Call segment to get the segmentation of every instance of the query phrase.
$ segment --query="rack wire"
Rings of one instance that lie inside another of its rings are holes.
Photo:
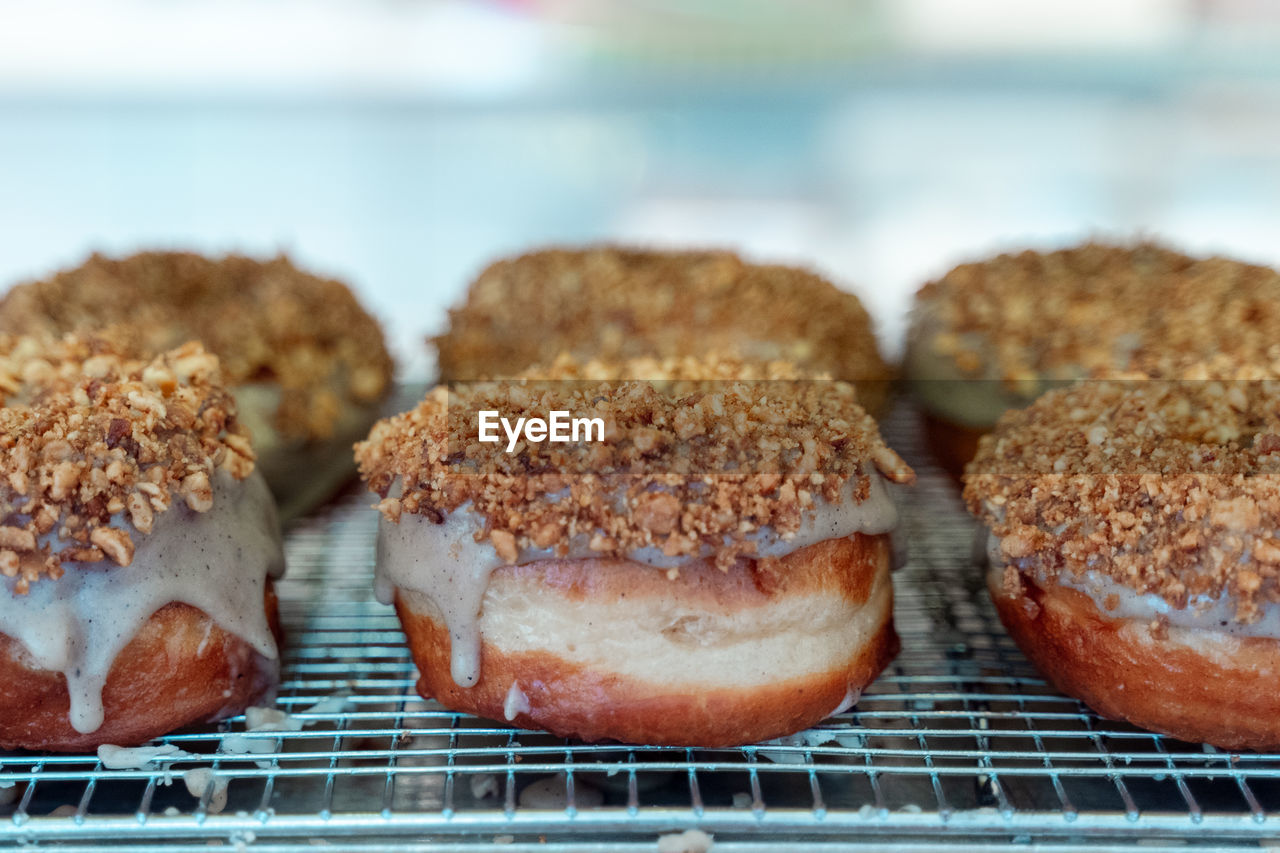
[[[112,844],[124,849],[208,849],[209,843],[274,851],[313,849],[318,842],[346,850],[417,849],[444,843],[476,849],[510,849],[509,843],[542,842],[542,849],[654,849],[659,835],[696,828],[715,836],[717,850],[837,846],[925,850],[1015,843],[1098,849],[1139,841],[1149,848],[1269,847],[1280,838],[1280,754],[1226,754],[1107,721],[1046,686],[1001,629],[972,556],[974,531],[953,486],[921,449],[916,413],[902,404],[884,424],[887,437],[917,469],[920,481],[902,502],[906,565],[896,573],[896,618],[904,651],[852,709],[785,741],[731,749],[684,749],[580,744],[448,711],[414,692],[415,672],[393,612],[372,600],[371,579],[376,515],[358,489],[287,531],[288,575],[278,589],[288,641],[278,707],[291,713],[283,731],[247,731],[243,715],[210,730],[179,733],[161,739],[189,756],[136,769],[108,769],[93,755],[0,754],[0,842],[52,843],[69,850]]]

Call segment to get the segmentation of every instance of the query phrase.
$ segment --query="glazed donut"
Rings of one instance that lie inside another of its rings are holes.
[[[283,256],[264,262],[234,255],[216,259],[185,252],[144,252],[118,260],[95,255],[82,265],[40,281],[15,286],[0,301],[0,331],[18,334],[110,331],[113,339],[129,347],[131,354],[145,358],[196,339],[221,359],[223,374],[237,400],[241,420],[252,437],[260,469],[277,498],[284,518],[295,516],[325,499],[353,474],[348,448],[368,431],[390,389],[393,366],[378,325],[344,284],[299,271]]]
[[[190,724],[212,721],[241,711],[275,688],[279,629],[271,580],[283,571],[283,551],[273,500],[260,474],[230,395],[220,383],[217,359],[194,342],[150,360],[137,360],[103,338],[68,337],[61,340],[0,335],[0,393],[3,397],[0,455],[0,749],[79,751],[105,744],[134,745]]]
[[[1230,749],[1273,749],[1280,745],[1280,696],[1274,688],[1280,662],[1280,393],[1271,381],[1086,381],[1069,389],[1050,391],[1025,410],[1006,414],[966,470],[964,495],[970,510],[990,528],[990,589],[1000,617],[1023,652],[1055,686],[1106,716],[1183,739]]]
[[[1220,373],[1218,362],[1271,365],[1270,347],[1280,336],[1280,275],[1273,270],[1218,257],[1199,259],[1146,243],[1129,247],[1089,243],[1065,250],[1001,255],[978,263],[963,264],[919,290],[913,308],[904,367],[905,376],[923,411],[928,439],[938,461],[957,479],[976,449],[978,436],[990,431],[1003,411],[1024,407],[1045,391],[1084,378],[1104,378],[1133,372],[1160,379],[1178,379],[1197,367]]]
[[[668,251],[601,247],[575,250],[548,249],[498,261],[484,270],[471,286],[464,304],[450,311],[449,331],[435,338],[441,381],[510,377],[567,353],[581,360],[617,361],[644,357],[673,358],[729,353],[754,361],[784,360],[856,384],[863,407],[875,415],[885,408],[893,373],[878,351],[870,318],[858,299],[811,272],[787,267],[751,264],[728,251]]]
[[[896,653],[888,535],[897,515],[885,481],[909,482],[914,474],[885,444],[846,383],[810,380],[789,364],[756,365],[712,358],[633,362],[613,367],[566,362],[529,372],[523,380],[438,387],[414,410],[379,423],[356,451],[362,474],[382,500],[377,557],[378,598],[395,604],[420,674],[418,691],[450,708],[582,740],[723,747],[791,734],[849,707]],[[491,409],[513,419],[555,409],[599,416],[603,440],[556,444],[527,441],[514,452],[477,441],[477,413]]]

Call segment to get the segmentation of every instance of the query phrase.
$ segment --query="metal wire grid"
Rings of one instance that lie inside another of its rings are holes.
[[[1027,842],[1098,845],[1137,840],[1217,847],[1232,842],[1256,847],[1280,836],[1280,755],[1226,754],[1105,721],[1045,685],[1002,631],[972,560],[973,530],[951,485],[921,451],[915,413],[903,405],[885,424],[886,434],[919,471],[919,483],[902,504],[908,561],[896,576],[896,620],[905,651],[852,709],[787,742],[732,749],[679,749],[578,744],[448,711],[414,693],[415,673],[393,613],[370,597],[375,515],[357,489],[287,534],[289,575],[278,587],[288,641],[279,706],[293,713],[296,730],[247,732],[241,716],[212,731],[180,733],[162,739],[194,756],[138,770],[107,770],[93,755],[0,755],[0,838],[22,842],[51,841],[70,848],[103,844],[204,848],[211,842],[269,850],[301,849],[320,839],[350,850],[447,842],[482,847],[535,839],[564,849],[588,842],[651,846],[660,833],[696,827],[714,834],[721,849],[754,841],[786,848],[797,843],[885,846]],[[208,767],[208,778],[184,784],[183,772]]]

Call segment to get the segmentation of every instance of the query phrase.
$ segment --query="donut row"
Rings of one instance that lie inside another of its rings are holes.
[[[72,751],[104,743],[129,744],[236,713],[272,695],[280,638],[271,581],[284,569],[276,509],[296,515],[334,491],[356,465],[378,502],[376,594],[397,610],[419,673],[418,691],[450,708],[587,740],[721,747],[788,735],[847,708],[897,653],[891,572],[896,490],[915,476],[877,431],[893,380],[859,300],[806,271],[747,263],[732,253],[598,249],[541,251],[496,263],[481,274],[435,344],[442,382],[411,410],[377,420],[392,385],[392,364],[378,327],[343,284],[300,272],[288,262],[159,252],[105,260],[12,289],[0,302],[0,504],[0,747]],[[1221,258],[1195,259],[1157,246],[1093,246],[1004,257],[959,267],[918,293],[904,369],[938,456],[963,482],[965,503],[986,529],[990,594],[1011,635],[1052,683],[1106,715],[1180,737],[1236,749],[1280,746],[1267,678],[1280,660],[1280,470],[1280,274]]]
[[[299,271],[284,257],[262,262],[234,255],[216,260],[180,252],[149,252],[118,260],[95,255],[80,267],[12,288],[0,301],[0,737],[0,747],[76,752],[103,744],[134,745],[186,726],[215,721],[272,698],[278,682],[281,634],[272,582],[285,571],[278,514],[296,515],[329,496],[355,472],[349,446],[367,434],[392,386],[392,364],[379,327],[344,284]]]
[[[1280,422],[1280,274],[1266,267],[1220,258],[1195,258],[1154,245],[1123,247],[1090,244],[1051,253],[1026,252],[959,267],[919,292],[907,363],[938,457],[963,480],[965,504],[985,528],[989,588],[1002,622],[1026,655],[1053,684],[1106,716],[1180,738],[1231,749],[1270,749],[1280,746],[1280,701],[1272,685],[1280,664]]]

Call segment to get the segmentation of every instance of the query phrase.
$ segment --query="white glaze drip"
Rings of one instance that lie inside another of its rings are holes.
[[[861,694],[860,688],[849,687],[843,700],[838,704],[836,708],[826,716],[831,717],[838,715],[847,711],[855,705],[859,701]]]
[[[70,696],[70,723],[79,733],[95,732],[103,723],[101,692],[114,659],[156,610],[175,601],[199,608],[225,630],[245,640],[262,656],[274,660],[278,654],[263,606],[266,577],[283,574],[283,553],[273,500],[257,472],[242,482],[219,470],[213,479],[214,499],[211,510],[195,513],[179,500],[156,517],[153,532],[144,536],[117,518],[112,523],[132,535],[137,549],[128,568],[96,562],[75,564],[57,581],[43,580],[32,584],[27,595],[16,595],[0,587],[0,631],[19,642],[36,666],[64,674]]]
[[[375,592],[380,603],[391,604],[396,588],[418,592],[430,600],[451,637],[451,676],[457,685],[470,688],[479,681],[481,638],[477,622],[491,573],[504,564],[488,541],[475,542],[474,533],[483,526],[466,504],[451,512],[442,524],[436,524],[421,516],[404,513],[398,523],[380,518],[377,545]],[[755,542],[758,557],[780,557],[825,540],[848,537],[858,532],[875,535],[889,532],[897,523],[897,511],[886,483],[877,472],[869,471],[870,487],[868,498],[858,503],[852,499],[853,482],[847,486],[841,503],[835,504],[820,501],[804,513],[799,530],[792,537],[780,537],[772,528],[764,527],[744,537]],[[659,568],[675,568],[695,557],[665,557],[657,547],[647,547],[628,552],[627,558]],[[588,548],[588,537],[582,534],[570,542],[566,560],[599,556]],[[524,549],[516,560],[520,564],[557,557],[552,549]]]
[[[504,700],[504,718],[508,721],[513,721],[521,713],[528,713],[532,710],[528,699],[521,689],[518,682],[513,681]]]
[[[1211,631],[1232,636],[1280,639],[1280,604],[1267,602],[1260,605],[1261,618],[1245,625],[1235,619],[1236,603],[1233,596],[1225,594],[1216,598],[1202,595],[1195,598],[1184,608],[1176,608],[1156,593],[1140,593],[1116,582],[1105,574],[1092,570],[1077,578],[1063,572],[1059,574],[1055,583],[1086,594],[1101,612],[1115,619],[1130,619],[1148,623],[1159,618],[1167,620],[1170,625],[1187,629]],[[1006,562],[1000,556],[998,539],[991,535],[988,542],[989,570],[995,575],[991,580],[1001,582]],[[1044,578],[1033,573],[1037,583],[1044,583]]]
[[[480,638],[476,623],[490,574],[502,563],[489,543],[475,543],[474,538],[475,525],[471,512],[459,509],[446,522],[438,525],[420,516],[403,515],[398,523],[389,522],[385,517],[380,518],[377,545],[375,591],[380,602],[391,604],[394,588],[403,587],[427,594],[439,610],[444,624],[449,629],[451,648],[451,677],[462,687],[473,687],[479,678]]]
[[[109,744],[102,744],[97,747],[98,758],[106,769],[147,769],[150,763],[164,763],[196,757],[172,744],[127,748]]]

